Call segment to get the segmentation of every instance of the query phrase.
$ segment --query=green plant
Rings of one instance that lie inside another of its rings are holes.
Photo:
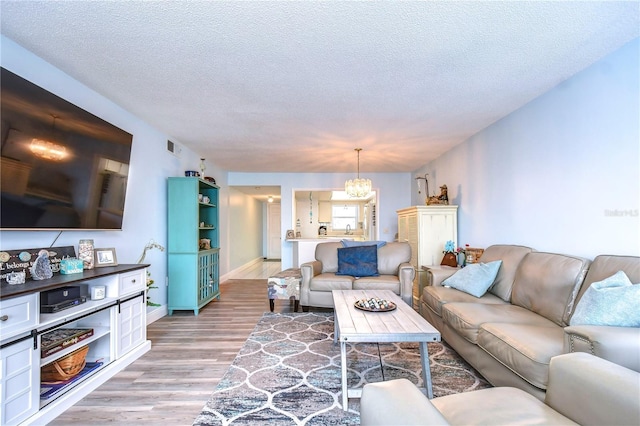
[[[158,287],[153,286],[154,282],[149,271],[147,271],[147,296],[146,298],[147,306],[150,306],[157,307],[162,305],[155,303],[150,300],[149,291],[151,289],[157,289]]]

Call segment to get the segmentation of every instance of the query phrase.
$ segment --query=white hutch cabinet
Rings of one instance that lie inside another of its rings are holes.
[[[422,293],[422,289],[426,281],[426,275],[423,266],[439,265],[444,255],[443,251],[446,242],[451,239],[457,247],[457,206],[451,205],[432,205],[430,206],[414,206],[398,210],[398,240],[407,242],[411,245],[412,254],[411,263],[416,269],[416,278],[414,282],[413,299],[413,305],[416,310],[419,306],[418,300]]]

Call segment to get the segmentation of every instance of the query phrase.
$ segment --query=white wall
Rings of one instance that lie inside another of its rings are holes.
[[[77,246],[80,239],[93,239],[96,247],[115,247],[118,263],[136,263],[148,241],[152,239],[166,247],[167,236],[166,227],[166,177],[183,175],[184,170],[198,168],[199,156],[184,147],[180,160],[166,150],[167,139],[174,139],[152,127],[120,107],[21,47],[6,37],[1,36],[1,66],[124,130],[133,135],[130,172],[122,231],[64,231],[55,242],[55,246]],[[0,231],[0,249],[5,250],[51,246],[59,231]],[[165,283],[166,271],[166,252],[154,250],[148,252],[144,262],[151,264],[149,271],[159,289],[150,291],[152,301],[166,306],[167,300]],[[221,172],[217,171],[222,178],[226,178]],[[217,172],[213,166],[211,172]]]
[[[484,130],[414,173],[414,177],[428,172],[431,193],[444,183],[448,186],[450,202],[459,205],[459,243],[482,247],[497,243],[522,244],[539,250],[572,254],[592,258],[599,254],[640,255],[640,136],[639,43],[637,39]],[[413,203],[424,204],[419,200],[414,179],[412,194]]]
[[[353,178],[353,174],[305,173],[292,174],[288,173],[241,173],[229,172],[228,177],[228,184],[232,186],[280,186],[282,215],[281,225],[282,239],[282,269],[292,267],[292,243],[285,240],[286,229],[295,229],[293,216],[293,194],[295,190],[317,190],[323,188],[337,188],[344,187],[345,180]],[[369,173],[364,176],[371,179],[374,189],[379,193],[378,220],[378,226],[381,240],[392,241],[397,231],[397,210],[411,205],[411,196],[410,173]]]

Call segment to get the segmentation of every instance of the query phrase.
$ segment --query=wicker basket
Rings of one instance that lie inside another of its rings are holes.
[[[89,349],[89,345],[86,345],[57,360],[41,368],[41,382],[51,382],[68,380],[78,374],[85,367],[87,354]]]

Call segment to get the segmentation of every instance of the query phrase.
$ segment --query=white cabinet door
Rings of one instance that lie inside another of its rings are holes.
[[[144,294],[123,302],[119,306],[119,312],[117,322],[117,330],[115,336],[116,342],[116,358],[119,358],[141,344],[146,340],[146,299]]]
[[[0,425],[13,425],[18,424],[37,412],[39,408],[39,373],[38,354],[34,347],[34,339],[30,338],[7,346],[0,350],[0,375],[1,387],[0,392],[1,410]]]

